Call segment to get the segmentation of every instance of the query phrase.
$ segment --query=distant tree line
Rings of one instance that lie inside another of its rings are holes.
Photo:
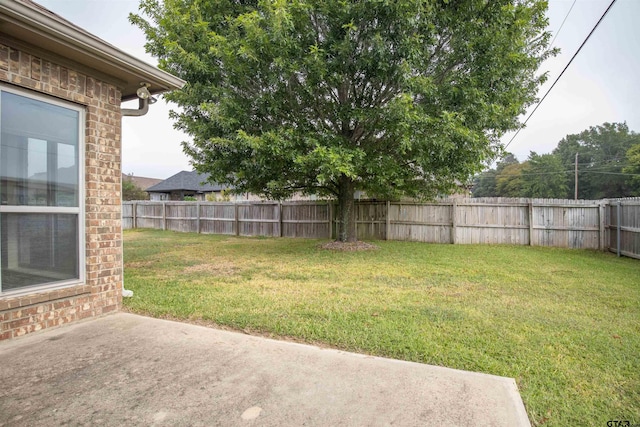
[[[575,184],[575,160],[578,153],[578,199],[595,199],[640,196],[640,134],[630,131],[626,123],[605,123],[576,134],[566,135],[550,154],[538,154],[532,151],[527,160],[521,163],[512,153],[507,153],[497,164],[495,168],[482,173],[475,178],[472,193],[474,197],[574,198]]]

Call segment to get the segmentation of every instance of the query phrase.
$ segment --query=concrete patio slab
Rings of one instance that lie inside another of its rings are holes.
[[[41,425],[296,426],[530,426],[525,410],[513,379],[356,354],[252,336],[124,313],[119,313],[0,344],[0,425],[32,426]]]

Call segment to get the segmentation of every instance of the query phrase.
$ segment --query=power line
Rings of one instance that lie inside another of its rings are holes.
[[[600,170],[607,170],[619,168],[619,169],[623,168],[626,164],[620,164],[616,165],[603,165],[599,166],[587,167],[580,170],[591,170],[595,171]]]
[[[589,39],[604,18],[616,1],[617,0],[612,0],[610,4],[595,25],[577,50],[562,71],[558,76],[542,98],[536,105],[534,109],[519,128],[515,134],[511,139],[505,146],[505,150],[510,145],[517,136],[522,129],[537,110],[542,103],[546,98],[550,92],[555,86],[559,80],[563,75]]]
[[[529,172],[531,173],[524,172],[517,175],[519,176],[538,176],[551,175],[568,174],[572,174],[575,172],[572,170],[565,170],[567,171],[543,172]],[[594,171],[590,170],[581,170],[580,173],[583,174],[591,173],[594,174],[618,175],[627,176],[640,176],[640,174],[629,173],[615,172]]]
[[[581,174],[585,173],[602,174],[614,175],[635,176],[640,176],[640,174],[618,172],[614,172],[602,171],[601,169],[608,166],[597,166],[595,167],[591,167],[579,170]],[[537,176],[550,175],[569,174],[573,174],[575,170],[566,170],[547,172],[527,172],[525,171],[518,174],[520,176]],[[526,162],[519,164],[523,165],[527,163]],[[618,167],[622,167],[622,165],[617,165]],[[496,170],[492,169],[490,170],[497,172]]]
[[[557,31],[552,40],[550,44],[551,48],[552,47],[554,46],[554,42],[558,36],[564,25],[568,17],[576,3],[577,0],[574,0],[569,10],[566,15]]]
[[[603,174],[611,175],[615,175],[634,176],[640,176],[640,174],[629,173],[615,172],[608,172],[594,171],[586,170],[580,172],[584,173]]]
[[[518,175],[520,176],[529,176],[548,175],[567,174],[571,173],[571,174],[575,171],[571,170],[566,170],[568,171],[545,172],[531,172],[529,173],[525,172]]]

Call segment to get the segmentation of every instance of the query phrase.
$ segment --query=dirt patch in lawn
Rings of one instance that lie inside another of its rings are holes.
[[[332,242],[323,244],[319,246],[321,249],[337,251],[353,252],[358,251],[376,250],[380,248],[377,246],[363,241],[349,242],[334,241]]]
[[[155,260],[148,260],[146,261],[137,261],[127,262],[126,267],[129,268],[144,268],[151,267],[158,262]]]
[[[196,264],[198,265],[189,266],[182,271],[187,274],[194,273],[208,273],[212,275],[221,276],[231,276],[237,273],[240,270],[232,264]]]

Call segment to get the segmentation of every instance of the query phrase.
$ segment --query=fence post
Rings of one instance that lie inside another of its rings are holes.
[[[621,257],[621,244],[620,240],[621,228],[621,202],[619,199],[617,202],[616,217],[617,215],[616,226],[616,237],[617,253],[617,257]]]
[[[137,203],[133,202],[132,203],[132,229],[136,229],[137,227]]]
[[[533,212],[533,201],[529,199],[528,206],[529,227],[529,244],[530,246],[534,246],[533,238],[534,234],[533,221],[534,221]]]
[[[198,202],[196,203],[197,215],[196,223],[197,227],[197,232],[199,235],[201,231],[200,222],[200,202]]]
[[[390,218],[390,202],[391,201],[387,200],[386,205],[386,223],[385,236],[385,240],[390,240],[389,235],[390,237],[390,227],[391,223]]]
[[[327,202],[328,206],[328,236],[329,240],[332,240],[333,236],[333,203],[331,200]]]
[[[599,248],[601,251],[605,251],[607,246],[605,242],[605,202],[601,201],[599,205]]]
[[[237,202],[235,203],[234,204],[234,216],[235,234],[237,236],[239,236],[239,206]]]
[[[455,245],[456,244],[456,240],[457,216],[457,199],[453,199],[452,203],[452,207],[451,238],[451,243]]]
[[[166,230],[167,223],[166,216],[166,201],[163,201],[162,204],[162,229],[163,231]]]
[[[283,222],[282,213],[283,209],[282,208],[282,202],[278,202],[279,212],[279,237],[283,237]]]

